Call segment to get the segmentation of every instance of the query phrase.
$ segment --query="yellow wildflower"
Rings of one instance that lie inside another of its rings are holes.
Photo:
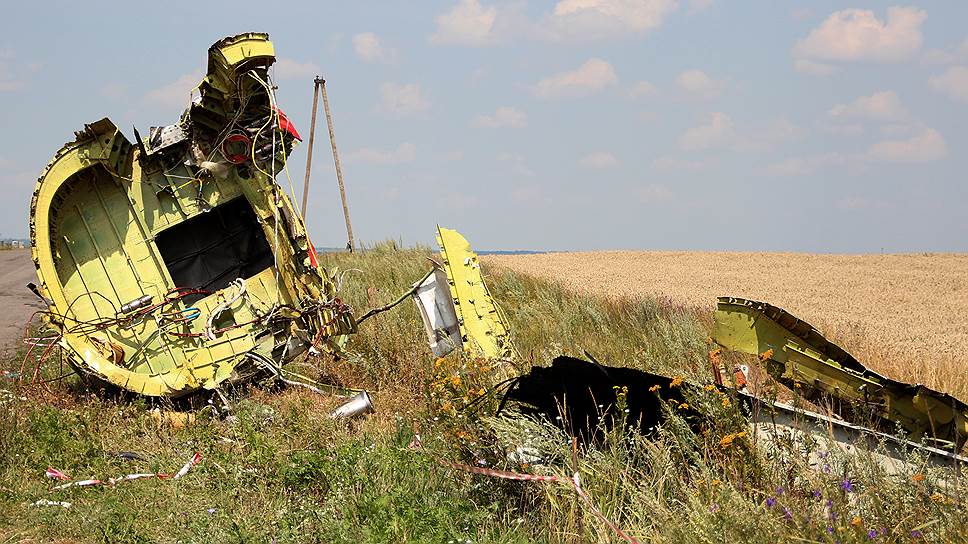
[[[660,390],[662,386],[657,384],[650,387],[649,387],[648,391],[651,392],[656,392]]]
[[[945,499],[943,495],[940,493],[935,493],[929,497],[934,502],[939,504],[943,503]]]
[[[774,350],[772,348],[758,355],[760,361],[765,361],[772,358],[774,354]]]
[[[452,385],[456,387],[461,385],[461,380],[460,376],[455,374],[450,377],[450,381]]]
[[[689,404],[687,403],[682,403],[677,407],[680,409],[684,410],[689,408]]]
[[[720,441],[720,445],[722,448],[726,448],[730,447],[732,443],[737,437],[737,435],[732,434],[724,435]]]
[[[683,384],[684,380],[683,377],[679,376],[674,376],[670,383],[670,387],[677,387]]]
[[[725,397],[723,397],[721,401],[723,407],[726,408],[730,407],[731,404],[729,398]]]
[[[714,391],[716,388],[715,386],[711,384],[708,384],[704,386],[704,390],[708,392]]]
[[[721,482],[719,479],[715,479],[710,483],[714,486],[717,486],[721,484]]]
[[[925,479],[925,475],[921,473],[918,473],[912,476],[912,480],[919,483],[924,481]]]
[[[850,523],[851,525],[856,527],[861,525],[862,521],[860,517],[856,516],[855,516],[851,519]]]

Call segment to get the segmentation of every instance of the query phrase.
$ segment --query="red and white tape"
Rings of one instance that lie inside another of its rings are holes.
[[[50,467],[46,470],[45,475],[50,478],[68,482],[52,487],[51,491],[66,489],[72,487],[85,487],[101,485],[112,486],[122,482],[130,481],[147,478],[172,479],[176,479],[180,478],[186,474],[196,465],[201,461],[201,453],[197,451],[179,471],[173,474],[161,473],[135,473],[117,477],[112,477],[105,480],[93,479],[69,481],[71,478],[63,472],[54,468]]]
[[[604,522],[615,534],[630,544],[638,544],[637,540],[626,533],[602,513],[594,504],[591,498],[582,487],[579,473],[575,472],[571,479],[553,475],[541,475],[527,474],[462,464],[434,457],[435,462],[446,467],[471,473],[508,480],[527,481],[550,482],[560,483],[572,488],[583,501],[591,512]],[[420,435],[416,433],[409,447],[423,451]]]

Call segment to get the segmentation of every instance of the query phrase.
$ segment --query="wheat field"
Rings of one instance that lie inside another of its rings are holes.
[[[701,252],[606,251],[602,252],[485,256],[484,261],[492,266],[504,267],[523,274],[552,279],[570,289],[614,297],[657,297],[679,304],[713,310],[717,296],[736,296],[772,303],[805,320],[875,370],[896,379],[923,383],[968,401],[968,254],[835,255],[825,254]]]

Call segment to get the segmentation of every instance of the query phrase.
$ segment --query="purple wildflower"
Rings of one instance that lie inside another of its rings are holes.
[[[776,503],[776,498],[772,497],[770,497],[766,499],[766,506],[772,508]]]
[[[833,534],[834,532],[834,527],[832,526],[827,526],[826,531],[827,529],[828,534]]]
[[[915,529],[911,531],[911,537],[914,538],[919,538],[923,537],[923,535],[921,531]]]
[[[841,489],[847,492],[853,492],[854,490],[854,484],[849,478],[845,478],[841,483],[840,488],[841,486]]]
[[[709,509],[712,513],[718,512],[720,508],[718,504],[719,503],[715,503],[711,505]]]
[[[878,536],[878,532],[876,530],[872,529],[870,530],[869,530],[867,534],[869,539],[873,539],[877,537]]]
[[[776,495],[779,496],[783,495],[784,491],[784,489],[783,487],[780,487],[776,488]]]
[[[792,511],[787,507],[783,507],[784,513],[784,518],[788,521],[792,520],[793,516]]]
[[[822,493],[818,488],[817,490],[813,490],[813,497],[817,499],[821,498],[822,497]]]
[[[826,474],[828,474],[831,472],[831,468],[829,464],[824,464],[822,467],[822,472]]]

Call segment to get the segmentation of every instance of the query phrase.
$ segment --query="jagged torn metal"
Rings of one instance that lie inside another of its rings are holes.
[[[869,369],[840,347],[828,341],[814,327],[779,308],[766,303],[730,297],[720,297],[715,315],[714,340],[723,347],[759,356],[772,376],[809,400],[824,404],[833,403],[835,411],[863,420],[873,418],[876,425],[888,432],[893,432],[898,424],[916,440],[934,439],[938,445],[960,451],[968,437],[968,405],[949,395],[918,384],[900,382],[881,375]]]

